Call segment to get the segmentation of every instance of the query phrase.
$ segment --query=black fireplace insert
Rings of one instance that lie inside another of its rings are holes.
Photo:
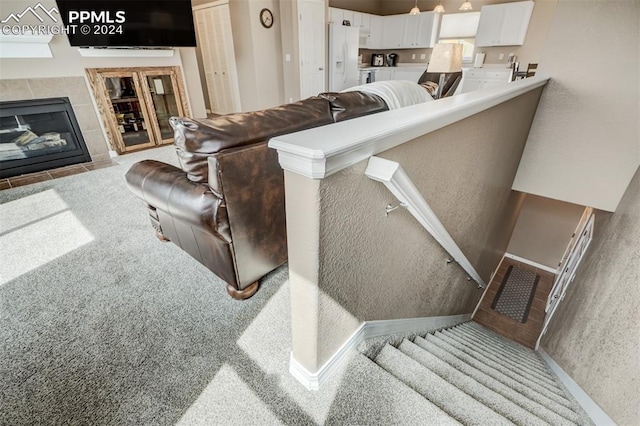
[[[68,97],[18,101],[0,102],[0,178],[6,178],[24,174],[47,170],[64,166],[92,161]]]

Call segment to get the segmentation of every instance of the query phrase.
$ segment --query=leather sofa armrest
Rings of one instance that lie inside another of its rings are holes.
[[[149,205],[174,217],[230,242],[229,224],[225,202],[221,195],[217,194],[206,184],[195,183],[188,180],[186,173],[180,169],[168,164],[152,160],[145,160],[135,164],[130,168],[125,177],[130,190]]]

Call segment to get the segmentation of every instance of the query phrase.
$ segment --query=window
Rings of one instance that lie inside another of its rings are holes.
[[[441,27],[439,37],[439,43],[458,43],[463,45],[463,62],[473,62],[474,44],[481,12],[468,12],[462,13],[446,14],[442,16]]]

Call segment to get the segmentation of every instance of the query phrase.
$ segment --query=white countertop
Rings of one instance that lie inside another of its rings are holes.
[[[366,64],[359,64],[359,68],[362,70],[376,69],[397,68],[417,68],[426,69],[427,65],[427,63],[398,63],[395,67],[379,66],[372,66],[368,64],[364,63]]]

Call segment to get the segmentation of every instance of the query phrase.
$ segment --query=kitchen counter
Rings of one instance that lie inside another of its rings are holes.
[[[426,69],[427,65],[427,63],[398,63],[395,67],[379,66],[381,67],[372,66],[369,64],[364,63],[366,64],[359,64],[359,68],[362,70],[363,69],[382,69],[405,68],[417,68]]]

